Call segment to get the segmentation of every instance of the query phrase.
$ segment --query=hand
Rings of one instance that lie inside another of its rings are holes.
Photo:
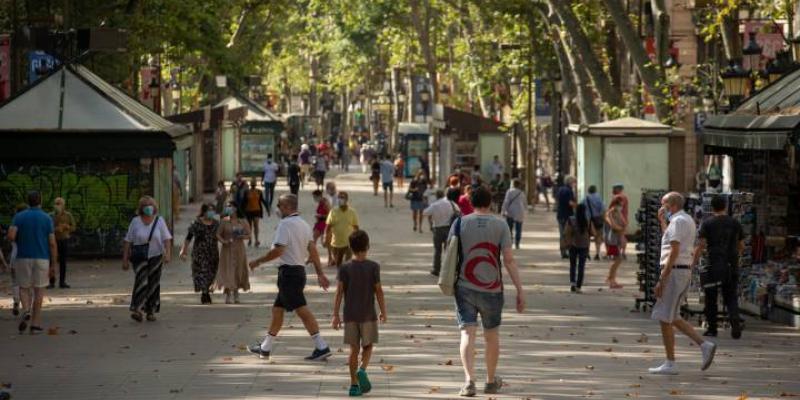
[[[338,314],[334,314],[331,324],[331,326],[334,330],[338,330],[341,326],[342,324],[340,318]]]
[[[169,264],[171,261],[171,254],[165,254],[162,261],[163,264]]]
[[[179,255],[180,259],[185,261],[187,258],[187,252],[185,251],[181,251]]]
[[[664,222],[666,219],[666,208],[662,206],[658,211],[657,217],[659,221]]]
[[[130,264],[129,264],[128,260],[123,260],[122,263],[122,269],[126,271],[130,268]]]
[[[260,264],[261,263],[257,260],[254,260],[249,263],[249,267],[251,270],[255,270]]]
[[[663,287],[661,282],[659,281],[656,285],[654,289],[654,294],[657,299],[659,299],[662,297],[663,293]]]
[[[322,274],[318,274],[318,282],[320,286],[324,291],[328,290],[330,284],[328,279],[324,273],[320,273]]]
[[[387,317],[384,313],[380,313],[379,318],[381,323],[386,323],[387,321]]]
[[[516,309],[518,313],[522,313],[525,309],[525,304],[526,306],[524,295],[522,291],[518,291],[517,293],[516,300]]]

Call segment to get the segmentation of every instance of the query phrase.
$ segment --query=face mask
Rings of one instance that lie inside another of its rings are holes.
[[[155,208],[153,206],[149,205],[143,208],[143,210],[142,210],[145,216],[153,216],[155,212]]]
[[[215,216],[215,212],[211,210],[210,210],[205,213],[205,217],[208,219],[213,219]]]
[[[229,207],[226,207],[224,210],[224,215],[227,216],[231,216],[233,213],[233,208]]]
[[[55,211],[59,213],[61,213],[63,211],[64,207],[63,205],[55,205],[54,208]]]

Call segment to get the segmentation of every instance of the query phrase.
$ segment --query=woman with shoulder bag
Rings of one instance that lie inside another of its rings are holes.
[[[123,243],[123,252],[122,269],[127,270],[132,264],[135,274],[135,280],[130,307],[131,318],[138,322],[142,322],[144,313],[148,321],[156,321],[155,315],[160,309],[160,284],[162,265],[171,262],[172,236],[163,218],[158,215],[158,210],[154,199],[149,196],[143,196],[139,201],[136,217],[131,221]]]

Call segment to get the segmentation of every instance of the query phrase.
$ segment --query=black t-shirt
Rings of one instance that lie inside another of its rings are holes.
[[[706,240],[707,250],[709,258],[713,263],[716,260],[724,261],[735,260],[738,254],[738,242],[744,238],[743,228],[739,222],[730,216],[713,216],[703,221],[700,228],[699,237]]]
[[[296,163],[292,162],[289,166],[287,170],[288,182],[290,185],[295,184],[300,185],[300,168]]]
[[[361,261],[353,260],[341,266],[338,275],[338,279],[344,286],[344,305],[343,318],[344,322],[368,322],[377,320],[377,315],[374,307],[375,299],[375,285],[380,282],[380,267],[378,263],[368,260]]]

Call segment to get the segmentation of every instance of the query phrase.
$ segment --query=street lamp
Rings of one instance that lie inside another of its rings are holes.
[[[428,108],[431,98],[431,94],[427,86],[425,86],[419,91],[420,99],[420,100],[423,106],[423,117],[424,117],[423,121],[427,123],[427,116]]]
[[[746,57],[751,73],[756,73],[760,68],[760,60],[762,53],[762,47],[757,43],[756,38],[757,33],[754,31],[749,33],[749,41],[746,47],[742,51],[743,55]]]
[[[734,60],[730,60],[728,66],[721,74],[723,81],[724,89],[729,99],[730,110],[733,110],[740,102],[744,95],[749,78],[748,72],[744,71],[740,65]]]
[[[152,77],[149,85],[148,86],[150,96],[153,102],[153,111],[160,114],[160,85],[157,80],[156,77]]]

